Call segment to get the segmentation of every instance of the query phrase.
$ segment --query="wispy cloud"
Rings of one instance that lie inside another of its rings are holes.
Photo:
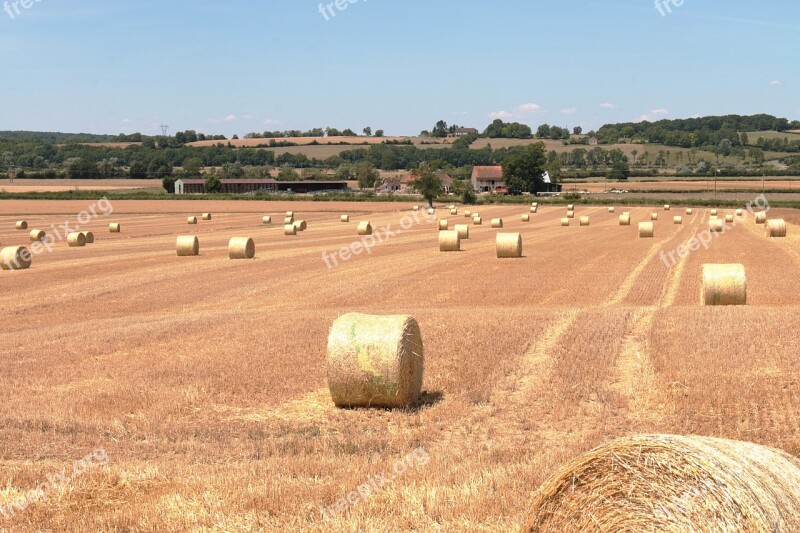
[[[577,108],[573,107],[569,108],[566,108],[561,110],[561,113],[564,114],[573,114],[577,112]]]
[[[609,102],[605,102],[600,104],[600,107],[604,109],[617,109],[618,107],[617,105]]]
[[[504,110],[489,113],[488,117],[492,119],[498,119],[507,120],[514,119],[521,120],[524,116],[543,112],[543,108],[539,104],[533,103],[526,103],[517,107],[511,112]]]
[[[208,122],[211,123],[230,123],[235,121],[239,118],[234,114],[230,114],[221,119],[209,119]]]
[[[488,117],[491,119],[507,119],[513,117],[512,113],[502,110],[500,111],[488,113]]]
[[[536,113],[541,111],[542,109],[540,105],[533,103],[528,103],[520,105],[516,110],[517,113]]]
[[[769,83],[770,86],[779,86],[781,85],[781,81],[777,80],[771,80]]]
[[[669,115],[669,110],[662,108],[652,110],[648,113],[641,115],[638,119],[639,122],[647,121],[652,122],[662,119]]]

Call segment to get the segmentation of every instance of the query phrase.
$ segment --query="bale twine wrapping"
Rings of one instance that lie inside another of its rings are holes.
[[[15,226],[17,230],[27,230],[28,228],[28,223],[25,221],[17,221]]]
[[[588,216],[581,216],[579,220],[580,227],[581,226],[589,226],[590,224],[590,217]]]
[[[525,214],[521,215],[521,220],[524,222],[529,222],[530,220],[530,215],[528,214]]]
[[[443,220],[439,220],[438,224],[439,228],[439,231],[445,231],[449,229],[449,221],[445,219],[441,219]]]
[[[651,214],[651,220],[653,221],[657,221],[659,216],[658,213],[654,212],[652,213]]]
[[[538,206],[533,206],[530,208],[530,212],[536,214],[538,211]]]
[[[365,236],[372,235],[373,230],[371,225],[369,221],[363,221],[359,223],[357,230],[358,235]]]
[[[630,226],[631,224],[631,219],[629,214],[623,214],[619,216],[619,225],[622,226]]]
[[[340,220],[343,223],[348,223],[349,221],[349,215],[343,214],[345,215],[341,215]]]
[[[253,259],[255,256],[255,244],[252,238],[246,237],[233,237],[229,242],[229,259],[233,260],[244,259]]]
[[[709,221],[709,228],[712,232],[716,232],[718,233],[724,231],[724,222],[717,218],[715,218]]]
[[[263,216],[262,219],[262,224],[269,225],[271,224],[271,216]]]
[[[750,443],[700,436],[636,435],[607,443],[575,459],[543,484],[535,493],[524,531],[536,532],[625,531],[677,532],[682,531],[746,531],[751,532],[800,531],[800,460],[783,451]]]
[[[199,222],[198,221],[197,217],[191,216],[193,217],[188,217],[187,222],[190,225],[195,225]]]
[[[692,208],[688,208],[685,210],[685,214],[687,215],[691,215],[693,214],[693,210]]]
[[[67,240],[69,247],[84,247],[86,244],[86,237],[83,233],[77,232],[73,232],[68,235]]]
[[[704,264],[702,271],[701,298],[701,305],[710,306],[733,305],[747,305],[747,287],[745,267],[741,264]]]
[[[307,228],[307,224],[305,220],[298,220],[293,223],[297,230],[301,232],[306,230]]]
[[[496,218],[491,220],[491,224],[492,228],[498,229],[502,229],[504,227],[503,220],[502,218]]]
[[[340,316],[333,324],[329,333],[327,351],[327,378],[332,400],[337,407],[406,407],[416,401],[421,392],[424,372],[424,356],[422,336],[418,325],[414,318],[409,316],[379,316],[351,313]]]
[[[713,209],[710,211],[710,215],[714,217],[718,216],[718,211],[717,209]]]
[[[292,223],[293,224],[285,224],[284,227],[284,235],[287,236],[293,236],[297,234],[297,230],[296,226]]]
[[[496,237],[496,254],[498,259],[507,258],[522,258],[522,241],[520,233],[498,233]]]
[[[85,232],[80,232],[85,236],[86,244],[90,244],[94,243],[94,236],[93,232],[89,231],[83,231]]]
[[[109,232],[112,233],[120,233],[121,231],[121,225],[118,223],[110,223],[109,226]]]
[[[459,232],[454,230],[453,231],[445,230],[439,232],[439,252],[449,252],[460,251],[460,241]]]
[[[574,218],[575,216],[575,214],[573,210],[569,210],[567,213],[567,218],[570,219]]]
[[[638,227],[639,233],[639,238],[654,238],[654,224],[651,222],[641,222]]]
[[[674,216],[673,219],[674,224],[677,225],[682,225],[683,217],[681,216]]]
[[[782,219],[770,219],[766,224],[766,233],[767,237],[772,238],[777,238],[786,237],[787,233],[787,227],[785,221]]]
[[[664,206],[664,210],[666,211],[670,211],[671,210],[671,206],[669,204],[665,204]]]
[[[292,216],[288,216],[284,218],[284,225],[293,225],[294,223],[294,217]]]
[[[202,215],[202,219],[206,221],[208,221],[212,220],[212,214],[210,213],[203,213]]]
[[[46,234],[44,231],[35,229],[31,231],[29,235],[31,243],[32,242],[37,242],[45,240]]]
[[[615,213],[615,207],[608,207],[608,212],[611,213]]]
[[[725,216],[725,222],[728,223],[733,223],[734,221],[734,216],[733,214],[729,214]]]
[[[568,218],[561,218],[561,225],[562,227],[566,227],[570,226],[570,219]]]
[[[469,239],[469,232],[470,228],[468,224],[456,224],[453,229],[458,233],[460,240],[465,240]]]
[[[767,220],[767,213],[765,212],[757,212],[755,216],[755,220],[756,224],[765,224]]]
[[[177,236],[176,246],[177,256],[181,257],[188,256],[195,256],[199,255],[199,239],[195,236]]]
[[[7,271],[16,270],[24,270],[30,268],[32,261],[32,256],[28,248],[13,246],[0,249],[0,268]]]
[[[476,216],[474,217],[473,218],[473,224],[476,225],[482,225],[482,219],[480,216]]]

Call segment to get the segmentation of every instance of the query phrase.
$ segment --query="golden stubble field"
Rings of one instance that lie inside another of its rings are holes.
[[[14,531],[409,531],[509,531],[520,526],[537,485],[573,457],[615,437],[641,432],[700,434],[750,441],[800,453],[797,413],[800,408],[800,374],[798,325],[800,240],[793,211],[771,212],[790,221],[788,239],[767,240],[751,218],[668,269],[659,257],[707,227],[708,210],[696,208],[680,227],[671,222],[683,209],[631,208],[633,226],[622,228],[606,208],[578,206],[576,216],[591,215],[591,227],[559,227],[563,207],[542,207],[528,224],[519,220],[526,207],[480,207],[485,225],[473,228],[460,253],[438,253],[436,225],[422,222],[330,270],[321,257],[355,241],[359,219],[396,230],[411,205],[176,201],[117,201],[112,215],[89,222],[97,243],[78,250],[59,243],[52,252],[35,257],[31,270],[0,273],[3,315],[0,333],[2,478],[0,526]],[[340,410],[333,407],[326,388],[326,338],[334,318],[346,312],[414,315],[422,328],[426,360],[423,401],[412,410]],[[25,218],[33,229],[72,221],[90,202],[8,201],[0,202],[0,243],[24,244],[28,233],[14,230],[14,221]],[[699,280],[702,263],[742,262],[748,270],[749,307],[700,308]],[[524,259],[496,260],[492,217],[505,217],[506,230],[523,232]],[[306,233],[285,238],[280,224],[261,226],[262,214],[278,219],[289,208],[309,223]],[[226,244],[232,236],[253,236],[258,249],[255,261],[230,261]],[[195,233],[201,241],[200,257],[176,257],[175,237]],[[54,476],[59,480],[22,510],[7,505]],[[636,225],[659,210],[655,239],[638,239]],[[336,510],[336,503],[370,482],[373,489]],[[185,217],[211,211],[214,220],[189,227]],[[109,221],[122,223],[122,234],[108,234]],[[75,462],[94,453],[92,460],[75,472]],[[351,214],[350,224],[338,222],[344,212]]]

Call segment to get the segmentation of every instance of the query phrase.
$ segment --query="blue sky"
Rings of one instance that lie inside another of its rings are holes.
[[[798,66],[800,2],[789,0],[662,0],[660,12],[652,0],[350,0],[345,10],[320,8],[320,0],[27,0],[29,8],[0,0],[0,29],[0,130],[15,129],[102,133],[159,133],[158,124],[170,124],[171,131],[191,129],[208,133],[243,134],[252,131],[322,127],[384,129],[388,135],[413,135],[441,120],[483,129],[495,116],[536,126],[546,123],[589,129],[611,122],[735,113],[767,113],[800,120],[800,70]]]

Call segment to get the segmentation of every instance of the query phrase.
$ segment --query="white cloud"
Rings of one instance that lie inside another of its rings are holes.
[[[561,110],[561,113],[564,114],[573,114],[577,112],[577,108],[573,107],[569,108],[566,108]]]
[[[535,113],[541,111],[541,106],[537,104],[533,103],[527,103],[519,106],[516,110],[519,113]]]
[[[619,107],[618,106],[612,103],[608,102],[605,102],[600,104],[600,107],[606,109],[616,109]]]
[[[662,108],[652,110],[648,113],[641,115],[638,119],[639,122],[645,121],[652,122],[662,119],[668,115],[669,115],[669,110]]]
[[[514,119],[521,120],[522,116],[534,113],[539,113],[543,111],[542,107],[538,104],[534,103],[526,103],[517,107],[511,112],[503,110],[489,113],[488,117],[492,119],[510,120]]]
[[[237,116],[233,114],[229,114],[222,120],[225,122],[232,122],[236,120],[237,120]]]
[[[487,115],[491,119],[507,119],[513,117],[512,113],[510,113],[506,111],[500,111],[496,112],[492,112]]]
[[[769,85],[774,86],[780,86],[781,84],[782,83],[778,80],[773,80],[769,82]]]

